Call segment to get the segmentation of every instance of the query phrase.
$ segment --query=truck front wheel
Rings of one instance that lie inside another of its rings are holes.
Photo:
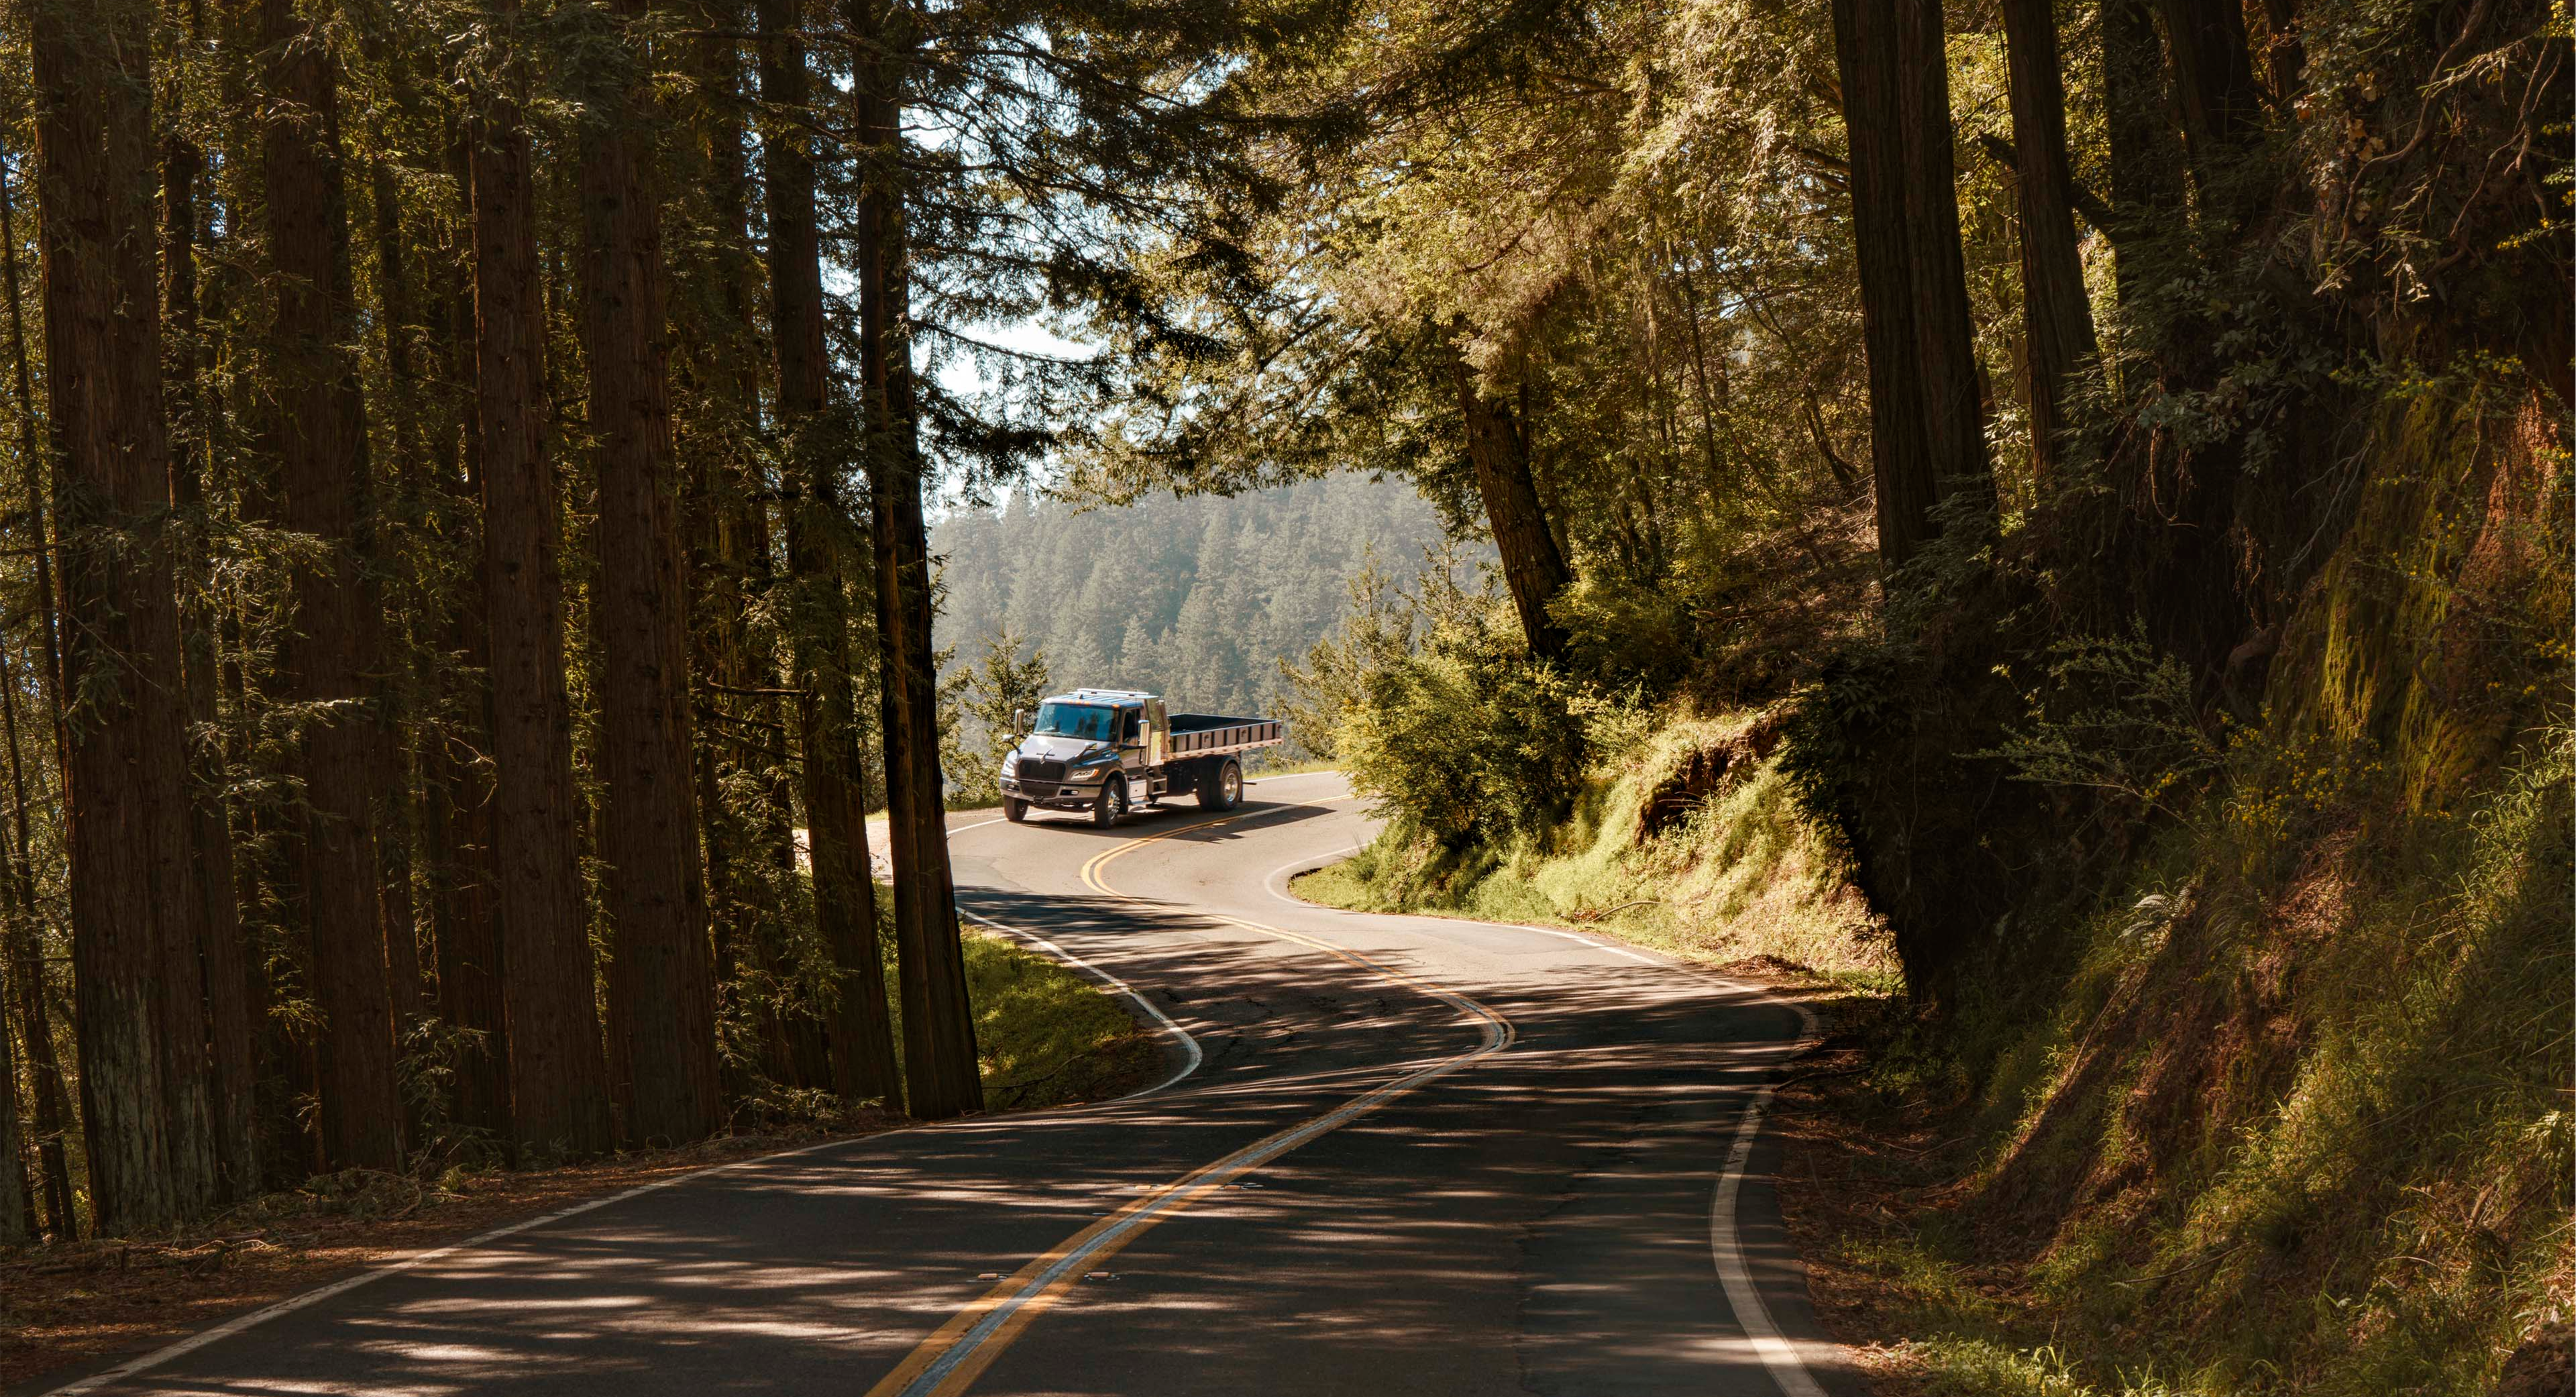
[[[1215,810],[1231,809],[1240,803],[1243,780],[1239,762],[1232,758],[1226,758],[1221,763],[1218,770],[1198,788],[1199,802],[1203,808]]]
[[[1114,827],[1126,813],[1128,800],[1124,777],[1112,776],[1105,781],[1092,813],[1093,823],[1098,828]]]
[[[1018,797],[1005,796],[1002,803],[1004,818],[1011,823],[1023,823],[1026,817],[1027,803]]]

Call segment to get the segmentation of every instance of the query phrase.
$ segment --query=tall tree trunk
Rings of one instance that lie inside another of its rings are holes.
[[[1923,433],[1923,383],[1910,362],[1916,351],[1916,310],[1905,192],[1906,162],[1898,78],[1898,0],[1834,0],[1832,11],[1848,138],[1853,225],[1868,375],[1877,532],[1881,557],[1890,567],[1904,562],[1934,536],[1931,508],[1939,494],[1931,445]]]
[[[587,267],[584,323],[589,372],[591,426],[598,437],[599,578],[596,625],[605,664],[600,698],[606,801],[603,844],[614,949],[609,974],[612,1076],[630,1140],[668,1144],[694,1141],[712,1133],[718,1120],[712,963],[698,855],[690,712],[687,607],[666,366],[661,229],[650,165],[653,109],[639,63],[614,77],[622,89],[584,130],[581,155]],[[643,0],[617,0],[611,12],[628,24],[644,13]]]
[[[36,591],[33,621],[39,645],[37,684],[58,777],[68,777],[61,703],[52,543],[48,523],[50,491],[46,486],[26,344],[13,197],[6,150],[0,148],[0,296],[5,294],[26,528],[21,546],[29,555]],[[69,1093],[55,1046],[44,994],[38,923],[31,922],[21,928],[8,953],[26,969],[18,981],[16,1011],[35,1083],[34,1121],[48,1232],[57,1240],[70,1240],[78,1234],[65,1142],[70,1123]],[[16,833],[23,860],[29,856],[28,808],[31,797],[24,780],[11,691],[9,746]],[[10,683],[0,671],[0,687]]]
[[[427,823],[440,845],[433,859],[437,894],[431,910],[441,1016],[459,1034],[450,1106],[457,1122],[512,1144],[504,947],[495,902],[490,773],[478,755],[490,751],[490,656],[481,568],[471,563],[458,569],[458,594],[451,602],[441,648],[455,661],[449,668],[447,730],[425,756],[431,805]],[[472,561],[481,556],[479,505],[483,486],[478,410],[470,391],[447,436],[453,451],[440,472],[441,507],[452,524],[445,531]],[[462,248],[441,261],[446,322],[442,338],[448,383],[469,385],[475,372],[475,302]],[[461,131],[450,144],[451,163],[460,191],[470,186],[470,150]]]
[[[596,1154],[611,1144],[607,1089],[579,867],[579,811],[572,780],[569,701],[566,694],[556,486],[546,447],[543,288],[539,282],[531,141],[521,115],[527,84],[524,56],[507,52],[491,89],[481,95],[470,152],[475,236],[477,422],[482,452],[484,561],[496,788],[491,810],[496,889],[504,923],[513,1127],[518,1142],[547,1153]],[[518,0],[489,0],[488,14],[505,31],[516,24]]]
[[[263,151],[271,251],[278,274],[273,371],[278,401],[279,507],[288,528],[315,541],[320,557],[292,569],[296,630],[282,647],[281,679],[289,701],[307,708],[291,759],[302,789],[292,860],[293,900],[312,946],[312,987],[320,1017],[316,1061],[323,1166],[398,1169],[402,1163],[401,1110],[380,887],[377,803],[382,786],[379,679],[384,664],[383,619],[371,563],[373,493],[362,393],[346,352],[357,336],[334,64],[318,18],[298,13],[294,0],[262,0],[263,42],[268,58]]]
[[[1479,493],[1530,652],[1538,659],[1556,662],[1564,657],[1568,637],[1548,615],[1546,606],[1571,580],[1570,569],[1550,527],[1536,487],[1523,428],[1508,405],[1485,396],[1455,337],[1466,334],[1464,325],[1452,325],[1452,337],[1444,342]]]
[[[386,670],[399,673],[398,691],[388,694],[377,760],[387,777],[379,827],[379,896],[398,1053],[405,1051],[414,1026],[429,1013],[428,967],[422,953],[414,877],[425,824],[424,771],[411,695],[431,693],[439,681],[438,668],[408,621],[394,643],[400,654],[388,656]],[[421,395],[413,339],[417,331],[415,301],[404,243],[401,192],[390,161],[378,156],[370,166],[379,317],[390,396],[390,436],[394,448],[385,516],[389,527],[409,531],[425,527],[433,470],[426,458],[420,429]],[[417,1136],[419,1102],[404,1101],[406,1136]],[[406,573],[397,585],[416,594],[417,581]],[[388,559],[400,556],[397,549],[385,548]]]
[[[2181,149],[2168,115],[2171,103],[2163,54],[2150,9],[2152,0],[2101,0],[2099,19],[2102,35],[2102,78],[2109,160],[2115,281],[2124,295],[2138,290],[2149,275],[2136,259],[2146,254],[2141,241],[2179,215],[2183,203]]]
[[[202,984],[193,937],[195,873],[188,832],[183,705],[165,677],[182,671],[169,530],[168,446],[161,394],[148,0],[61,0],[32,8],[48,370],[59,513],[65,533],[65,691],[77,695],[67,747],[68,835],[86,1139],[94,1215],[104,1233],[161,1225],[207,1206],[216,1193],[206,1094]]]
[[[2034,474],[2045,485],[2062,468],[2068,394],[2075,376],[2096,351],[2095,331],[2075,236],[2072,179],[2065,134],[2064,90],[2054,0],[2001,0],[2006,36],[2020,223],[2020,264],[2024,300],[2026,365]]]
[[[1922,381],[1923,425],[1938,499],[1968,491],[1989,516],[1994,510],[1995,483],[1984,441],[1984,412],[1959,229],[1942,0],[1896,0],[1898,118],[1903,152],[1907,249],[1915,301],[1915,372]]]
[[[727,1054],[726,1095],[737,1098],[750,1090],[746,1046],[767,1076],[787,1080],[784,1037],[768,997],[760,996],[746,1026],[742,999],[770,913],[757,892],[759,796],[738,810],[742,785],[725,778],[762,770],[767,764],[730,708],[749,708],[757,721],[784,732],[775,696],[739,692],[777,686],[775,655],[754,656],[746,619],[756,527],[763,521],[757,460],[740,446],[755,434],[760,416],[760,336],[755,323],[760,265],[749,249],[749,175],[743,116],[740,0],[701,1],[694,15],[703,32],[694,45],[702,185],[714,238],[685,268],[696,280],[678,304],[697,309],[695,321],[681,336],[701,415],[689,432],[691,600],[699,671],[714,681],[702,707],[715,720],[698,745],[699,812],[707,864],[708,904],[719,979],[719,1019],[751,1037]]]
[[[200,375],[207,359],[200,336],[196,260],[197,211],[195,189],[204,161],[177,121],[175,100],[163,146],[162,217],[166,370],[177,400],[171,471],[171,500],[184,535],[180,561],[192,581],[180,588],[185,701],[189,730],[191,844],[198,870],[196,934],[204,964],[214,1149],[225,1201],[245,1200],[259,1190],[249,958],[235,892],[235,871],[224,791],[228,783],[223,745],[217,735],[215,615],[204,590],[212,578],[206,484],[211,449],[208,406]]]
[[[19,1246],[32,1239],[36,1227],[29,1176],[25,1167],[25,1144],[21,1123],[16,1055],[9,1033],[0,1026],[0,1246]]]
[[[0,738],[6,741],[13,816],[11,823],[11,867],[16,915],[7,926],[5,947],[11,992],[8,1013],[16,1024],[26,1054],[33,1095],[33,1124],[46,1231],[57,1241],[72,1240],[78,1230],[64,1137],[69,1125],[69,1095],[56,1048],[44,991],[41,911],[35,888],[27,786],[17,718],[17,684],[6,645],[0,645]]]
[[[911,48],[910,13],[900,0],[851,0],[852,32],[861,41],[851,87],[861,166],[858,263],[860,373],[866,462],[870,481],[889,835],[902,988],[905,1077],[910,1113],[920,1119],[943,1119],[983,1109],[980,1074],[947,846],[939,741],[929,552],[921,497],[925,482],[915,414],[900,121],[903,77]]]
[[[901,1105],[884,984],[874,886],[866,840],[846,567],[852,525],[840,499],[836,469],[845,446],[826,407],[826,356],[812,157],[786,116],[765,133],[773,335],[780,425],[787,437],[790,478],[789,557],[796,600],[793,633],[803,774],[818,929],[833,958],[838,990],[829,1022],[833,1089],[848,1100],[881,1099],[890,1108]],[[799,20],[794,0],[759,0],[763,105],[781,115],[804,111],[810,89],[803,46],[789,35]]]
[[[2191,161],[2206,199],[2213,164],[2222,150],[2249,135],[2260,115],[2242,7],[2238,0],[2156,0],[2163,15],[2169,55]]]
[[[39,443],[37,406],[33,394],[25,333],[14,210],[6,149],[0,147],[0,279],[0,293],[7,296],[14,396],[18,407],[21,476],[28,528],[24,546],[30,550],[36,593],[34,618],[41,664],[37,688],[44,702],[58,772],[67,782],[66,733],[63,722],[62,669],[55,578],[56,552],[48,521],[53,491],[46,479],[45,456]]]
[[[1986,515],[1994,508],[1994,481],[1984,447],[1982,403],[1958,230],[1941,14],[1938,0],[1834,0],[1833,18],[1850,152],[1850,184],[1871,397],[1872,441],[1880,554],[1890,566],[1906,561],[1938,532],[1934,507],[1953,492],[1968,490]]]

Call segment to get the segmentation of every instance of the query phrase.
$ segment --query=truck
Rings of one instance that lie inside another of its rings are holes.
[[[1018,739],[1005,756],[999,779],[1005,818],[1023,823],[1032,809],[1086,812],[1095,827],[1112,828],[1133,811],[1188,794],[1201,809],[1228,810],[1241,801],[1243,755],[1286,742],[1286,723],[1276,719],[1169,713],[1161,697],[1138,691],[1083,688],[1041,700],[1035,714],[1014,713]]]

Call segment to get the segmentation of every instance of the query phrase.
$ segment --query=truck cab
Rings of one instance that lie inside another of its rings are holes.
[[[1202,808],[1225,809],[1239,802],[1243,780],[1240,759],[1245,752],[1285,742],[1285,725],[1277,720],[1169,713],[1161,697],[1140,691],[1085,688],[1043,699],[1034,714],[1020,714],[1018,741],[1004,759],[1000,782],[1006,818],[1021,823],[1032,809],[1083,811],[1102,827],[1114,825],[1132,811],[1181,795],[1193,795]]]

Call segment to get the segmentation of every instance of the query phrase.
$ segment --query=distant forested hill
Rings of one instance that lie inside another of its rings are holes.
[[[1287,487],[1228,498],[1154,498],[1132,506],[1078,512],[1071,505],[1016,496],[1003,508],[952,514],[933,530],[932,551],[944,559],[937,645],[953,649],[951,668],[975,663],[1005,627],[1028,646],[1043,648],[1055,687],[1112,686],[1149,689],[1192,711],[1270,712],[1282,658],[1297,660],[1338,621],[1350,581],[1373,555],[1382,571],[1409,584],[1441,535],[1433,508],[1407,483],[1338,475]]]

